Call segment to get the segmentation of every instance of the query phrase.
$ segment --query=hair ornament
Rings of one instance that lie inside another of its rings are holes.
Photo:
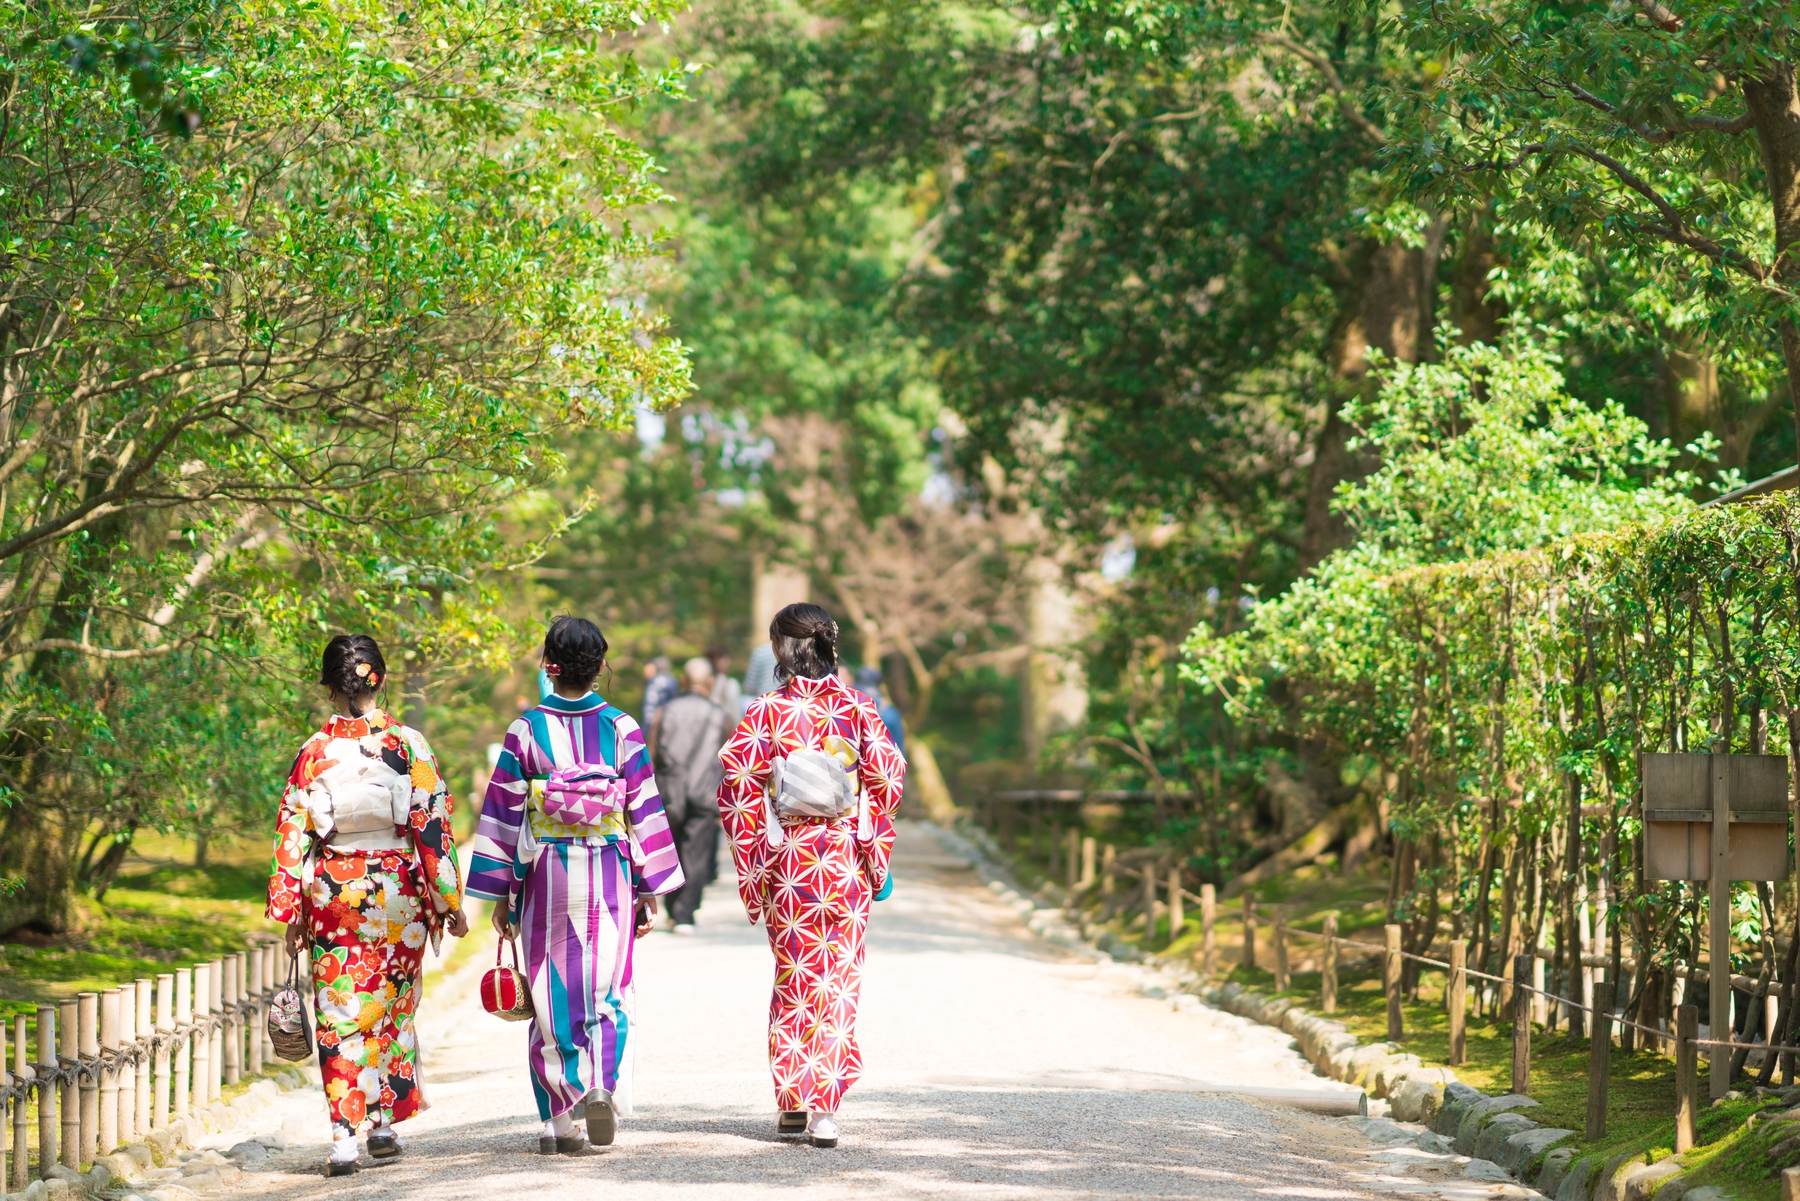
[[[371,665],[367,663],[360,663],[356,666],[355,673],[358,677],[367,678],[372,670]]]
[[[562,673],[562,667],[554,663],[546,663],[544,666],[545,673],[551,676],[560,676]]]
[[[372,673],[367,676],[369,684],[374,687],[378,687],[381,682],[381,676],[377,673]]]

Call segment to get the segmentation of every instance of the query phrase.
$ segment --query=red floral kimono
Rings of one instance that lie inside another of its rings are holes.
[[[764,920],[776,966],[770,1017],[770,1061],[780,1110],[835,1112],[844,1094],[860,1076],[861,1060],[855,1035],[864,939],[872,897],[885,881],[895,835],[891,818],[900,803],[905,764],[870,698],[829,677],[818,680],[798,678],[755,700],[721,752],[724,774],[718,797],[724,827],[731,840],[741,895],[752,921]],[[775,759],[804,748],[837,754],[866,793],[871,830],[860,840],[856,812],[836,819],[783,817],[775,824],[766,796]]]
[[[403,1120],[424,1108],[414,1028],[424,946],[441,938],[442,916],[460,905],[462,888],[450,820],[452,802],[435,759],[423,736],[378,709],[355,719],[336,715],[302,746],[281,799],[266,915],[284,924],[304,915],[309,929],[321,1072],[335,1139]],[[305,793],[331,763],[325,748],[332,739],[357,740],[369,753],[404,763],[412,786],[408,828],[395,827],[393,840],[404,849],[350,850],[335,848],[318,836]]]

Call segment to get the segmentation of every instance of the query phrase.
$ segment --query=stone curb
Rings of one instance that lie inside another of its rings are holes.
[[[247,1125],[250,1118],[283,1092],[310,1086],[311,1082],[299,1068],[286,1068],[256,1080],[244,1094],[229,1102],[215,1101],[201,1111],[170,1120],[169,1126],[151,1131],[144,1139],[97,1158],[85,1174],[60,1165],[52,1167],[47,1178],[36,1180],[20,1191],[0,1194],[0,1201],[72,1201],[109,1194],[119,1195],[132,1180],[153,1167],[171,1165],[178,1151],[195,1147],[208,1135]],[[153,1188],[146,1196],[157,1201],[188,1201],[195,1189],[169,1184]],[[187,1177],[199,1188],[221,1184],[225,1174],[209,1163],[208,1167]]]

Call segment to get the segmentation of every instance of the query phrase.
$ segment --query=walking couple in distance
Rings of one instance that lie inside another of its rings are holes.
[[[633,718],[592,691],[609,647],[599,628],[579,617],[559,617],[546,632],[540,661],[551,686],[539,705],[511,724],[484,799],[466,883],[457,865],[448,788],[424,736],[387,714],[376,702],[387,671],[379,646],[367,635],[337,635],[324,649],[320,677],[334,714],[300,749],[280,804],[267,915],[287,925],[288,952],[309,954],[319,1062],[332,1129],[327,1175],[356,1172],[364,1133],[370,1158],[389,1161],[404,1153],[395,1125],[425,1108],[414,1023],[425,944],[468,933],[464,895],[493,901],[493,925],[521,954],[530,1007],[527,1056],[540,1121],[539,1152],[566,1155],[613,1142],[619,1118],[630,1115],[636,1005],[632,946],[653,924],[659,897],[682,891],[686,876],[642,731]],[[769,631],[780,686],[754,699],[721,750],[716,800],[750,921],[764,924],[775,963],[768,1041],[779,1133],[835,1147],[839,1103],[862,1069],[855,1029],[869,907],[886,883],[905,766],[872,700],[842,683],[837,674],[838,627],[819,606],[796,603],[778,612]]]

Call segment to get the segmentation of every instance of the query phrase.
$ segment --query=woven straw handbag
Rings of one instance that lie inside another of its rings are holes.
[[[512,967],[504,966],[501,962],[502,947],[496,947],[496,965],[484,974],[480,987],[481,1002],[486,1011],[506,1021],[521,1021],[534,1017],[534,1010],[526,979],[519,969],[516,942],[510,939],[502,939],[503,944],[512,951]]]
[[[292,1062],[308,1059],[314,1054],[313,1036],[306,998],[301,991],[298,956],[291,956],[289,977],[286,985],[275,992],[270,1001],[267,1022],[269,1039],[279,1058]]]

